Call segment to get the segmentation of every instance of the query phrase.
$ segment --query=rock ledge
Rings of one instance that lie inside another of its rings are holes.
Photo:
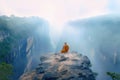
[[[87,56],[84,56],[80,54],[76,53],[71,53],[63,54],[57,53],[55,54],[49,54],[45,56],[41,56],[40,59],[40,63],[38,67],[37,66],[36,70],[33,71],[28,73],[23,74],[20,78],[20,80],[95,80],[95,76],[96,76],[94,72],[92,72],[91,68],[90,70],[91,65],[90,61]]]

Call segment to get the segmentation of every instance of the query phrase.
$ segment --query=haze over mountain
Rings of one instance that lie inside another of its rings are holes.
[[[98,72],[97,80],[104,80],[109,79],[106,74],[107,71],[118,72],[120,72],[118,69],[119,69],[120,65],[119,52],[120,54],[119,46],[120,48],[120,37],[119,39],[120,31],[119,33],[120,27],[119,28],[120,22],[120,17],[116,15],[105,15],[101,16],[98,16],[79,20],[71,21],[65,24],[63,28],[62,35],[51,36],[49,32],[49,26],[48,22],[43,20],[38,17],[21,17],[10,16],[12,17],[2,16],[0,17],[0,21],[2,25],[0,25],[1,30],[0,37],[1,45],[5,42],[4,46],[8,47],[12,46],[10,49],[12,50],[7,50],[9,55],[2,59],[1,60],[1,61],[5,61],[9,63],[11,63],[15,66],[15,78],[17,78],[24,72],[28,72],[36,68],[36,67],[39,63],[39,59],[41,54],[46,54],[52,51],[53,52],[59,52],[61,49],[64,42],[67,42],[70,46],[70,52],[74,51],[82,53],[90,58],[92,65],[92,69],[96,72]],[[53,44],[52,38],[50,37],[54,37],[57,43],[58,44]],[[2,57],[4,54],[4,47],[1,47],[2,52],[1,55]],[[18,65],[22,64],[22,67],[18,66]],[[20,73],[17,71],[21,70],[21,72]],[[10,44],[9,41],[13,41]],[[17,52],[18,53],[20,54],[18,56]]]
[[[120,37],[119,39],[120,34],[119,29],[120,31],[120,16],[116,15],[102,15],[104,16],[100,16],[88,18],[85,19],[72,21],[68,22],[68,26],[67,24],[66,27],[64,27],[63,33],[59,42],[58,47],[56,50],[56,51],[59,50],[60,47],[64,41],[68,42],[70,45],[71,50],[75,50],[75,51],[83,53],[89,57],[93,65],[93,70],[97,70],[95,71],[99,73],[98,78],[97,80],[106,80],[110,78],[108,76],[107,78],[106,72],[109,71],[116,72],[120,72],[119,70],[120,64],[120,58],[119,60],[120,52],[119,48],[120,46]]]
[[[45,54],[52,52],[60,52],[61,49],[65,41],[69,44],[70,48],[70,52],[77,52],[86,55],[90,60],[93,66],[92,67],[93,71],[98,72],[97,80],[111,80],[106,76],[106,71],[118,72],[119,74],[120,61],[119,57],[120,49],[119,51],[120,43],[120,37],[119,39],[120,34],[119,29],[120,31],[120,0],[13,0],[0,0],[0,57],[0,65],[1,67],[2,62],[6,62],[7,64],[11,64],[15,67],[13,69],[14,73],[14,76],[13,74],[12,79],[18,79],[24,72],[28,72],[36,68],[36,67],[39,63],[39,59],[42,53],[43,54],[47,55]]]
[[[53,46],[52,46],[49,34],[49,27],[48,22],[38,17],[19,17],[13,16],[9,17],[5,16],[0,16],[0,63],[5,62],[9,64],[12,64],[13,68],[13,73],[12,80],[18,80],[19,77],[25,72],[31,71],[32,70],[36,68],[36,67],[39,63],[39,58],[41,54],[44,54],[52,51],[53,50]]]

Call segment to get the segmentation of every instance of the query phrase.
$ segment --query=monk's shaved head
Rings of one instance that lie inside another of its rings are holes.
[[[64,42],[64,44],[67,44],[67,42]]]

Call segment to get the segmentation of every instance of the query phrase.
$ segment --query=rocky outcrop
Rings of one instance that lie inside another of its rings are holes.
[[[81,54],[75,53],[71,53],[63,54],[58,53],[54,54],[48,54],[45,56],[40,57],[40,63],[38,67],[37,66],[36,70],[34,70],[31,72],[23,74],[20,78],[20,80],[95,80],[95,73],[90,69],[91,65],[90,61],[87,56],[82,56]]]

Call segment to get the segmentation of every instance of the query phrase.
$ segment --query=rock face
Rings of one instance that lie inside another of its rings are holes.
[[[95,72],[96,71],[99,75],[97,76],[97,80],[110,80],[110,77],[106,75],[105,74],[105,73],[110,71],[118,73],[120,73],[120,69],[119,71],[120,65],[120,57],[119,59],[120,53],[120,48],[119,50],[120,44],[120,37],[119,39],[120,33],[120,16],[116,15],[100,15],[102,16],[98,16],[85,19],[79,20],[77,20],[69,22],[68,27],[65,27],[63,32],[67,33],[65,34],[63,33],[61,39],[59,44],[61,45],[64,41],[68,41],[66,42],[69,43],[71,47],[70,48],[74,50],[78,51],[82,53],[84,52],[86,56],[87,55],[90,59],[92,63],[93,61],[93,66],[92,66]],[[73,30],[69,31],[71,27],[72,29]],[[72,35],[72,39],[71,41],[71,37]],[[75,32],[70,32],[73,31]],[[75,36],[78,35],[80,36]],[[57,46],[59,46],[58,44]],[[62,40],[63,39],[65,40]],[[59,47],[58,48],[59,50]]]
[[[3,62],[5,62],[9,64],[12,64],[13,68],[13,74],[11,78],[11,80],[18,80],[19,77],[25,72],[31,71],[31,70],[36,68],[36,67],[39,63],[39,55],[43,54],[41,53],[46,53],[51,52],[52,48],[52,46],[49,34],[49,26],[48,22],[38,17],[19,17],[13,16],[15,17],[0,16],[0,63]]]
[[[39,66],[35,69],[37,70],[31,71],[33,72],[23,74],[20,78],[20,80],[95,80],[95,73],[90,69],[91,65],[90,61],[87,56],[82,56],[81,54],[75,53],[71,53],[63,54],[58,53],[54,54],[49,54],[45,56],[40,57],[40,62]]]

